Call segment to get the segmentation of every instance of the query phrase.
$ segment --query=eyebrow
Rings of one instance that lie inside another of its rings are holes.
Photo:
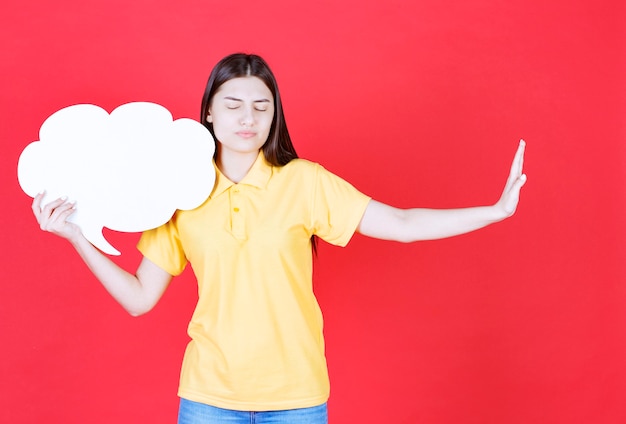
[[[241,102],[244,100],[230,96],[227,96],[223,98],[226,100],[237,101]],[[255,100],[252,102],[257,103],[265,103],[265,102],[269,103],[271,101],[268,99],[262,98],[264,99]]]

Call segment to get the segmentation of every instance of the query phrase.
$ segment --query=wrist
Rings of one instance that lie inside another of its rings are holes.
[[[501,221],[509,217],[511,214],[507,212],[505,208],[501,206],[499,202],[490,207],[490,213],[489,211],[490,218],[493,223]]]
[[[90,243],[85,237],[80,230],[73,232],[68,238],[67,238],[74,248],[78,250],[82,248],[87,244],[91,244]]]

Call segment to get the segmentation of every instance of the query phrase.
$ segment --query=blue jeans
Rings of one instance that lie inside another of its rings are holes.
[[[223,423],[242,424],[328,424],[327,411],[327,405],[323,404],[319,406],[308,408],[273,411],[252,412],[223,409],[196,402],[181,398],[178,419],[178,424],[219,424]]]

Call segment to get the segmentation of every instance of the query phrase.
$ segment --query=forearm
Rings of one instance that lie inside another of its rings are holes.
[[[149,311],[158,301],[170,282],[172,276],[144,257],[135,274],[125,271],[92,245],[84,236],[78,226],[67,219],[76,211],[74,203],[67,202],[67,198],[59,198],[42,207],[41,203],[45,193],[40,193],[33,199],[32,210],[42,230],[55,234],[69,241],[92,272],[105,288],[131,315],[136,316]]]
[[[127,312],[134,316],[140,315],[151,309],[153,305],[149,304],[145,288],[141,283],[137,276],[130,273],[120,267],[92,245],[92,244],[81,235],[74,240],[70,241],[86,265],[109,293]]]
[[[422,208],[400,209],[372,200],[367,207],[358,229],[361,234],[380,239],[404,242],[439,239],[462,234],[476,230],[501,220],[510,215],[497,204],[493,206],[485,206],[454,209],[434,209]]]
[[[422,240],[432,240],[450,237],[474,231],[506,218],[507,216],[501,209],[495,206],[481,206],[455,209],[433,209],[419,208],[399,210],[399,221],[392,233],[394,235],[393,239],[402,242],[410,242]]]

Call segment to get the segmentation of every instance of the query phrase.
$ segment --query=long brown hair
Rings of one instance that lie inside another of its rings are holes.
[[[262,147],[263,152],[267,161],[274,166],[283,166],[298,157],[290,137],[285,120],[280,95],[275,77],[266,62],[259,56],[252,54],[236,53],[225,57],[214,67],[209,77],[202,100],[200,122],[209,129],[216,143],[218,142],[215,136],[212,123],[207,122],[206,117],[213,97],[221,85],[234,78],[253,76],[261,79],[272,93],[274,98],[274,115],[267,141]],[[215,152],[217,153],[217,144]]]

